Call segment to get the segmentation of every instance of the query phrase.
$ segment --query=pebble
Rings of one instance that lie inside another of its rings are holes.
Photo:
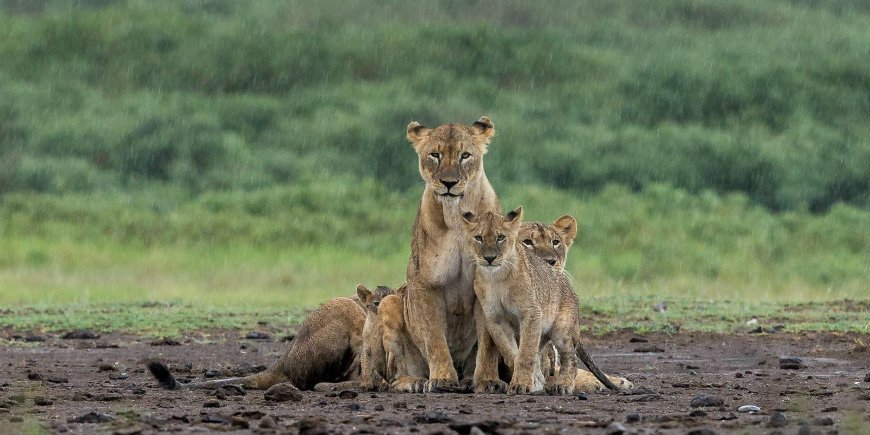
[[[254,331],[249,333],[245,336],[246,339],[259,340],[269,340],[272,338],[269,334],[261,332]]]
[[[724,405],[724,400],[716,396],[702,394],[694,397],[690,402],[690,406],[695,407],[716,407]]]
[[[642,419],[641,418],[639,414],[630,414],[626,416],[626,422],[629,423],[634,423],[638,422]]]
[[[812,423],[817,426],[831,426],[835,423],[831,417],[819,417],[814,419],[813,418]]]
[[[870,373],[869,373],[867,374],[866,374],[863,380],[865,382],[866,382],[870,383]]]
[[[337,396],[343,399],[353,399],[358,397],[358,393],[356,391],[350,390],[342,390]]]
[[[264,394],[265,400],[273,402],[300,401],[303,397],[302,393],[294,386],[288,383],[282,383],[271,386]]]
[[[608,435],[620,435],[625,434],[627,430],[625,426],[618,422],[612,422],[606,427],[606,431]]]
[[[268,415],[266,415],[261,418],[258,424],[258,427],[262,429],[271,429],[276,427],[276,422],[274,418]]]
[[[50,400],[46,398],[38,396],[34,398],[34,404],[38,406],[48,406],[53,404],[53,401]]]
[[[738,408],[737,411],[743,413],[756,413],[761,411],[761,408],[755,405],[743,405]]]
[[[706,412],[702,410],[692,410],[694,411],[690,412],[689,416],[694,417],[703,417],[707,416],[707,412]]]
[[[221,406],[219,401],[215,400],[211,400],[204,402],[202,406],[205,408],[218,408]]]
[[[384,411],[385,409],[385,407],[381,404],[376,404],[373,409],[376,411]]]
[[[100,337],[100,335],[93,332],[89,330],[77,330],[68,332],[62,336],[62,339],[95,339]]]
[[[117,368],[110,364],[100,364],[98,368],[98,372],[115,371],[117,370]]]
[[[77,417],[73,417],[68,420],[69,423],[102,423],[114,421],[116,419],[112,416],[107,414],[95,412],[90,412],[88,413]]]
[[[690,431],[689,431],[687,435],[715,435],[715,433],[713,430],[705,428],[701,428],[699,429],[694,429]]]
[[[485,435],[486,433],[482,430],[476,426],[472,426],[470,430],[469,431],[469,435]]]
[[[806,366],[801,358],[793,356],[780,356],[779,359],[779,363],[780,369],[796,370],[806,368]]]
[[[776,428],[785,426],[787,423],[787,419],[785,415],[781,412],[774,412],[771,416],[769,421],[768,426]]]

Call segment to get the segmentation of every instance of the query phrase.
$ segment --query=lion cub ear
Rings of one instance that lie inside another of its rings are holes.
[[[357,294],[359,298],[362,302],[366,302],[370,300],[372,296],[372,293],[368,288],[361,284],[360,283],[357,287]]]
[[[405,294],[407,289],[407,282],[406,282],[404,283],[403,283],[397,288],[394,291],[395,294],[401,296],[399,297],[404,297]]]
[[[510,222],[520,224],[522,221],[523,211],[522,206],[519,206],[515,209],[508,213],[505,217],[505,222]]]
[[[571,246],[575,237],[577,236],[578,226],[576,219],[570,215],[564,215],[557,219],[556,220],[553,225],[558,233],[562,236],[564,242],[567,247]]]
[[[471,127],[476,143],[484,146],[488,144],[495,132],[493,123],[488,116],[481,116]]]
[[[406,137],[414,145],[415,149],[420,140],[429,135],[430,129],[422,125],[416,121],[413,121],[407,125],[407,133]]]

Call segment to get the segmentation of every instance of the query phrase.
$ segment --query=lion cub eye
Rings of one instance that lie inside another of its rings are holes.
[[[471,155],[471,154],[467,152],[463,152],[461,155],[461,159],[464,160],[468,159]]]
[[[555,239],[552,242],[553,246],[555,247],[559,246],[560,242],[559,240]]]
[[[479,235],[475,235],[477,236],[474,236],[475,241],[480,242],[484,241],[483,240],[481,236]]]
[[[498,235],[497,238],[497,242],[503,242],[505,240],[505,236],[503,235]]]
[[[522,242],[525,246],[532,247],[533,245],[533,241],[530,239],[526,239]]]
[[[433,152],[429,154],[429,156],[437,160],[439,160],[441,156],[440,153],[436,152]]]

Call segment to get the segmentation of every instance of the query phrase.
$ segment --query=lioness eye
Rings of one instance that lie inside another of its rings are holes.
[[[503,242],[505,240],[505,236],[503,235],[498,235],[497,238],[497,242]]]
[[[524,241],[523,239],[523,244],[530,247],[533,246],[533,241],[530,239],[525,239]]]
[[[556,239],[555,238],[552,242],[552,243],[554,247],[559,245],[560,243],[560,241]]]
[[[430,156],[437,160],[440,159],[440,153],[434,152],[429,154]]]
[[[482,242],[482,237],[480,235],[476,235],[475,237],[474,235],[474,239],[478,242]]]
[[[470,157],[471,155],[471,154],[467,152],[463,152],[461,155],[461,159],[464,160]]]

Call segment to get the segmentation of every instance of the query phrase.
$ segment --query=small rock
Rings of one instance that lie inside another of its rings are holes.
[[[735,374],[735,378],[742,378],[744,377],[743,373],[738,372]]]
[[[780,369],[796,370],[806,368],[806,365],[803,364],[803,360],[801,358],[792,356],[780,356],[779,361]]]
[[[270,340],[271,336],[269,334],[261,332],[256,331],[248,333],[245,337],[246,339],[257,340]]]
[[[178,346],[182,344],[178,341],[170,338],[163,338],[159,340],[151,341],[149,344],[152,346]]]
[[[809,424],[808,424],[804,422],[800,424],[799,429],[797,433],[799,435],[812,435],[812,430]]]
[[[835,423],[831,417],[817,417],[812,420],[812,424],[818,426],[831,426]]]
[[[434,411],[430,411],[422,414],[417,414],[413,417],[415,422],[420,423],[426,424],[439,423],[447,423],[452,420],[446,414],[439,412]]]
[[[67,383],[70,381],[66,378],[60,377],[48,377],[44,380],[50,383],[56,383],[58,384],[63,383]]]
[[[393,404],[393,407],[397,409],[407,409],[408,406],[406,402],[397,402]]]
[[[588,397],[586,393],[584,392],[579,392],[575,394],[576,399],[579,400],[588,400]]]
[[[204,408],[219,408],[221,405],[219,401],[215,400],[211,400],[204,402],[202,406]]]
[[[364,408],[358,403],[354,403],[347,405],[347,408],[351,411],[355,411],[353,412],[360,411]]]
[[[664,312],[668,309],[668,305],[667,301],[663,301],[658,303],[653,306],[653,310],[656,312]]]
[[[298,401],[302,400],[303,396],[301,392],[294,386],[288,383],[280,383],[282,384],[277,384],[269,388],[264,395],[265,400],[273,402]]]
[[[717,420],[722,421],[727,421],[734,420],[738,418],[737,415],[732,412],[727,412],[729,413],[724,414],[717,418]]]
[[[38,373],[28,373],[27,378],[30,380],[35,381],[39,381],[43,380],[42,376]]]
[[[53,404],[53,401],[50,400],[46,398],[38,396],[34,398],[34,404],[38,406],[48,406]]]
[[[334,432],[329,430],[330,429],[324,421],[317,417],[313,417],[306,417],[298,421],[296,425],[297,426],[299,435],[315,435],[328,434]]]
[[[743,413],[756,413],[761,411],[761,408],[755,405],[743,405],[738,408],[737,411]]]
[[[27,342],[42,342],[46,341],[46,337],[45,336],[37,335],[28,335],[24,337],[24,341]]]
[[[114,421],[116,419],[112,416],[107,414],[95,412],[89,412],[89,413],[76,417],[68,419],[68,423],[102,423]]]
[[[76,330],[65,333],[62,337],[62,339],[96,339],[100,337],[100,335],[95,333],[90,330]]]
[[[770,417],[768,424],[769,428],[770,427],[776,428],[785,426],[787,423],[787,419],[785,415],[781,412],[774,412]]]
[[[373,409],[376,411],[384,411],[385,409],[385,407],[381,404],[376,404]]]
[[[268,415],[264,415],[260,420],[258,424],[258,427],[262,429],[271,429],[276,427],[276,422],[274,418]]]
[[[115,371],[118,369],[117,368],[110,364],[103,364],[99,365],[98,370],[100,372],[111,371]]]
[[[208,370],[202,375],[206,378],[211,378],[220,377],[222,376],[222,372],[218,370]]]
[[[643,337],[636,336],[631,338],[630,338],[629,342],[632,343],[647,343],[648,341],[649,340]]]
[[[694,411],[690,412],[689,416],[694,417],[703,417],[707,416],[707,412],[706,412],[702,410],[692,410]]]
[[[201,416],[200,421],[204,423],[212,423],[223,424],[228,422],[227,418],[221,415],[213,414],[205,414]]]
[[[624,420],[628,423],[634,423],[638,422],[642,419],[641,418],[639,414],[630,414],[626,416],[626,420]]]
[[[663,348],[657,346],[651,345],[653,346],[641,346],[634,349],[633,352],[638,353],[661,353],[665,351]]]
[[[822,409],[821,412],[834,412],[838,411],[838,407],[834,406],[830,406],[832,407],[827,407]]]
[[[606,431],[608,435],[620,435],[624,434],[627,430],[625,426],[618,422],[612,422],[606,427]]]
[[[358,393],[356,391],[350,390],[342,390],[338,395],[339,398],[346,399],[353,399],[358,397]]]
[[[724,400],[716,396],[710,395],[706,395],[702,394],[694,397],[690,402],[690,406],[695,407],[716,407],[724,405]]]
[[[688,432],[687,435],[715,435],[715,433],[713,430],[705,428],[702,428],[698,429],[694,429]]]
[[[250,426],[249,422],[245,419],[240,417],[234,417],[236,416],[232,417],[231,418],[231,426],[237,428],[244,429],[248,429]]]
[[[129,378],[129,374],[125,372],[123,372],[115,375],[111,375],[110,374],[109,379],[114,380],[124,380]]]
[[[469,431],[469,435],[486,435],[486,432],[476,426],[472,426]]]
[[[865,382],[866,382],[870,383],[870,373],[869,373],[867,374],[866,374],[863,380]]]

